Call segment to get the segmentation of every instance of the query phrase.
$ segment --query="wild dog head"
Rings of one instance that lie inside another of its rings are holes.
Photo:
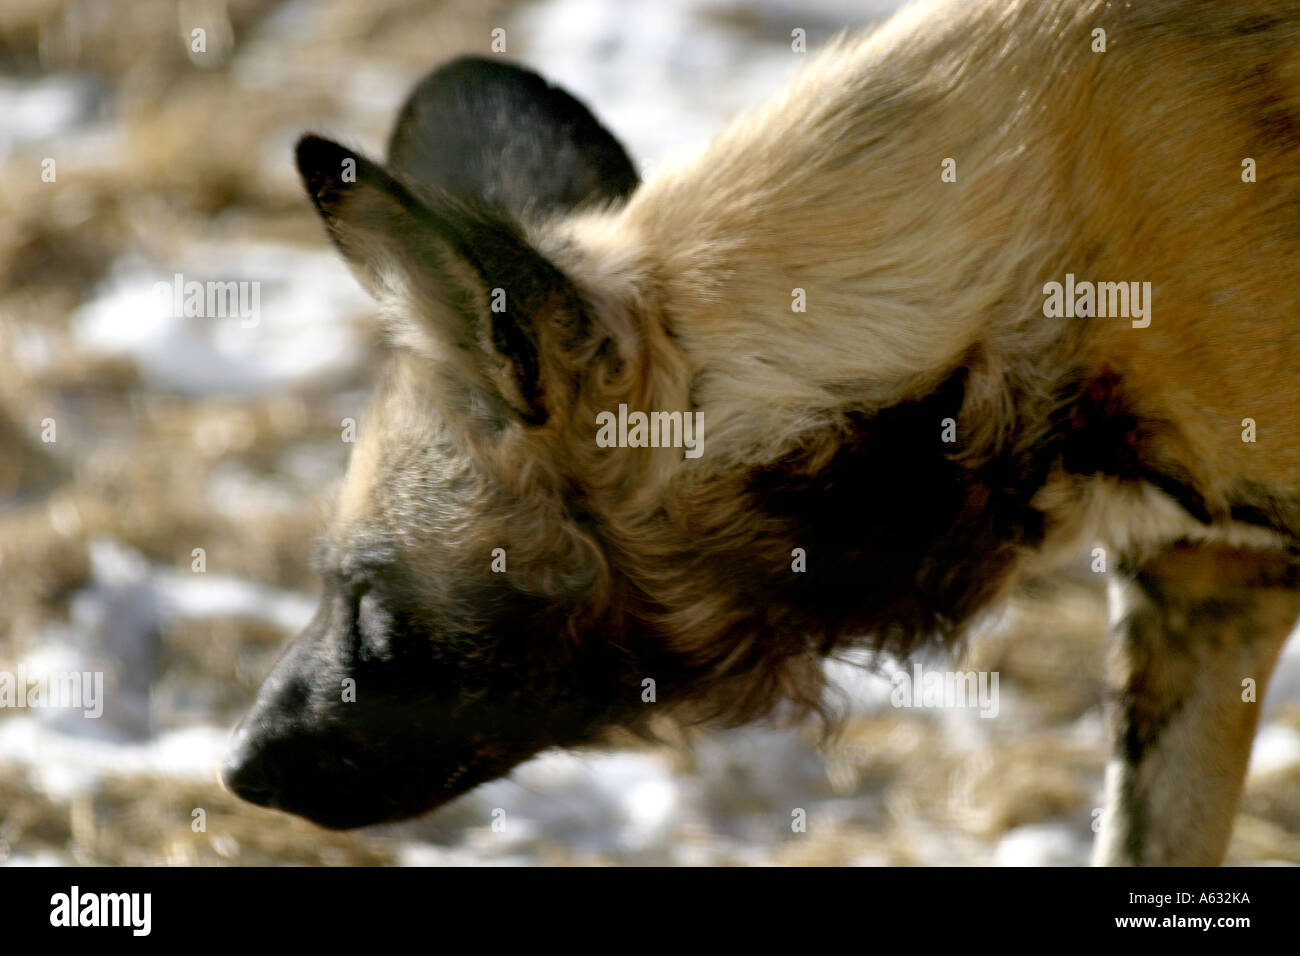
[[[638,662],[627,635],[594,597],[610,591],[610,573],[563,459],[584,382],[610,372],[614,352],[585,295],[530,235],[558,217],[623,201],[639,181],[626,152],[579,102],[527,70],[467,57],[431,73],[407,100],[382,165],[327,139],[306,135],[297,146],[297,168],[330,238],[359,280],[383,307],[397,349],[356,448],[334,518],[316,556],[325,590],[315,619],[278,662],[238,734],[224,777],[235,793],[256,803],[296,812],[329,827],[345,827],[410,816],[503,773],[545,747],[581,743],[634,707]]]
[[[305,137],[296,154],[304,183],[334,245],[382,307],[397,349],[365,423],[317,562],[326,587],[316,618],[277,664],[238,734],[224,778],[237,795],[339,828],[397,819],[438,805],[549,747],[582,745],[611,725],[639,726],[659,702],[739,723],[786,700],[817,707],[822,689],[821,658],[853,635],[875,634],[880,645],[905,644],[964,617],[997,582],[1015,538],[1035,533],[1020,479],[1033,462],[966,467],[938,440],[943,419],[958,414],[967,391],[964,368],[944,369],[907,400],[855,406],[850,381],[758,393],[746,385],[724,400],[723,357],[772,371],[774,384],[816,369],[779,369],[783,355],[686,348],[671,261],[688,259],[695,272],[735,273],[743,265],[743,243],[693,254],[695,236],[657,237],[653,202],[631,220],[623,214],[643,197],[627,154],[580,103],[527,70],[470,58],[433,72],[403,108],[384,166],[325,138]],[[620,407],[701,415],[724,435],[719,450],[691,459],[678,447],[600,448],[596,422]],[[735,317],[704,295],[718,321]]]

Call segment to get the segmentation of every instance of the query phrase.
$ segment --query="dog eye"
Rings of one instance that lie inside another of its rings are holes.
[[[384,604],[381,595],[372,589],[362,595],[357,605],[356,628],[359,639],[356,650],[360,660],[385,659],[391,656],[391,641],[394,628],[393,617]]]

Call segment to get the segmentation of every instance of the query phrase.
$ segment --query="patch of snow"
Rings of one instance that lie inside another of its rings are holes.
[[[1079,866],[1087,863],[1091,852],[1091,839],[1080,834],[1079,827],[1064,823],[1041,823],[1017,827],[1009,831],[1000,839],[994,852],[994,864],[1000,866],[1042,867],[1047,866]]]
[[[148,388],[189,395],[255,395],[280,391],[356,371],[365,353],[356,320],[373,310],[373,304],[332,252],[269,244],[200,244],[187,249],[168,267],[132,259],[119,262],[102,290],[73,314],[74,339],[92,354],[126,356],[135,361]],[[248,319],[240,315],[204,317],[179,315],[160,287],[174,286],[177,273],[184,283],[247,283]]]
[[[102,778],[114,776],[138,776],[195,781],[214,780],[229,739],[229,730],[199,725],[167,733],[153,740],[127,743],[66,734],[33,717],[13,716],[0,722],[0,753],[6,761],[24,767],[34,783],[54,799],[61,801],[96,792]]]
[[[54,74],[34,78],[0,77],[0,114],[5,120],[0,126],[0,162],[18,145],[47,142],[75,130],[92,119],[103,99],[103,87],[94,77],[80,74]]]
[[[1260,727],[1254,740],[1248,770],[1248,776],[1264,775],[1300,766],[1300,731],[1291,726],[1276,722],[1271,722]]]

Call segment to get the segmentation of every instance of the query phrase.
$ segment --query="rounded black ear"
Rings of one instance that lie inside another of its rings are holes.
[[[419,187],[433,187],[494,204],[521,216],[566,210],[586,203],[624,199],[638,185],[639,177],[625,150],[580,101],[529,70],[494,59],[466,56],[435,69],[416,86],[403,107],[388,146],[388,167]]]
[[[529,243],[518,224],[501,211],[440,189],[417,195],[410,185],[354,150],[316,135],[305,135],[298,143],[296,155],[299,172],[330,238],[361,283],[386,307],[386,319],[396,341],[432,358],[496,409],[510,410],[526,424],[543,424],[551,413],[543,373],[544,348],[557,355],[582,338],[587,326],[578,291],[564,274]],[[562,380],[552,376],[552,397],[561,392]]]

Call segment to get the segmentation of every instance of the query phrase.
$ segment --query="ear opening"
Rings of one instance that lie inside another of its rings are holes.
[[[421,221],[425,218],[423,203],[385,170],[359,152],[322,137],[309,134],[302,137],[296,146],[296,161],[301,178],[331,240],[362,283],[377,299],[384,299],[391,276],[385,270],[407,266],[414,269],[434,251],[429,246]]]
[[[431,357],[462,383],[484,390],[527,424],[544,424],[550,413],[543,358],[547,350],[568,350],[587,333],[587,315],[578,292],[565,275],[529,243],[518,225],[498,210],[439,190],[425,190],[417,197],[402,181],[355,151],[311,134],[298,143],[297,160],[304,184],[333,242],[361,282],[384,307],[389,326],[399,342]]]

